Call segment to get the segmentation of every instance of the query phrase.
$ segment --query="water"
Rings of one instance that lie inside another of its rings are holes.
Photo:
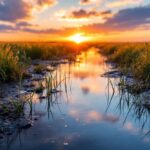
[[[61,150],[65,149],[74,150],[125,150],[129,149],[136,150],[149,150],[150,143],[149,130],[149,113],[148,109],[141,107],[137,104],[134,104],[131,99],[136,98],[126,93],[119,93],[117,85],[119,79],[110,79],[100,76],[107,71],[110,70],[110,66],[104,63],[104,58],[98,53],[96,49],[91,49],[88,51],[83,53],[77,57],[77,63],[73,64],[64,64],[58,67],[56,76],[59,80],[64,79],[62,83],[58,87],[62,92],[55,94],[48,100],[44,99],[39,101],[38,97],[34,99],[34,105],[33,110],[35,115],[39,117],[38,121],[34,121],[34,126],[27,130],[24,130],[10,137],[2,144],[1,149],[18,150]]]

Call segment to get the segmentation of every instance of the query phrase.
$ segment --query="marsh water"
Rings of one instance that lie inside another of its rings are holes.
[[[93,48],[78,55],[76,63],[59,65],[56,70],[55,76],[62,81],[58,88],[60,92],[54,93],[47,99],[39,99],[36,94],[33,101],[33,116],[38,116],[38,120],[34,120],[32,128],[20,131],[4,140],[0,145],[0,149],[3,150],[7,149],[10,150],[63,150],[67,149],[72,150],[124,150],[130,149],[135,150],[150,150],[150,139],[149,132],[150,126],[149,117],[150,119],[149,109],[142,106],[138,103],[134,103],[134,101],[137,97],[126,92],[128,91],[120,92],[117,84],[120,79],[118,78],[110,78],[104,77],[101,75],[112,69],[111,65],[105,63],[105,58],[99,54],[97,49]]]

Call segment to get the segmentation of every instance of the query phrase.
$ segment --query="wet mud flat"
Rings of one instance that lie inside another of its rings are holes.
[[[39,120],[39,119],[42,114],[39,113],[33,114],[31,108],[32,110],[32,100],[37,98],[38,99],[44,99],[47,97],[46,92],[42,92],[46,89],[45,80],[49,74],[53,74],[59,65],[73,63],[66,60],[49,61],[39,60],[33,60],[31,65],[28,68],[26,72],[27,73],[25,78],[21,82],[14,82],[2,83],[0,87],[1,88],[0,95],[0,138],[1,142],[5,139],[12,135],[21,131],[21,130],[25,130],[33,126],[35,121]],[[57,87],[52,87],[50,94],[54,94],[58,92],[62,92],[57,90]]]

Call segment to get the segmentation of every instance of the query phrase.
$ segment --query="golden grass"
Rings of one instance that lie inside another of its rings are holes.
[[[77,54],[80,50],[80,49],[84,47],[85,46],[80,45],[80,47],[72,43],[0,43],[0,81],[4,81],[17,80],[22,77],[25,72],[26,68],[32,59],[51,60],[58,60],[62,59],[75,60],[76,53]]]

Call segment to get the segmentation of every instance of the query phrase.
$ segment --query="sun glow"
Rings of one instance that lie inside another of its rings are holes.
[[[84,35],[84,33],[78,33],[74,35],[69,37],[68,39],[71,41],[75,42],[75,43],[79,44],[83,42],[88,41],[90,38]]]

